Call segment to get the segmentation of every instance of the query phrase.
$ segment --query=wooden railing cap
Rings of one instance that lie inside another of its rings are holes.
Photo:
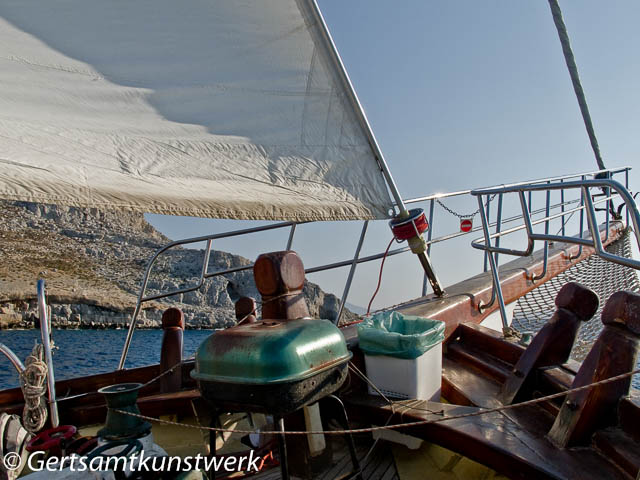
[[[640,294],[627,291],[621,291],[613,294],[606,303],[601,316],[603,324],[608,325],[615,325],[624,326],[636,335],[640,335]]]
[[[271,296],[291,292],[301,291],[304,285],[305,277],[304,267],[302,261],[295,251],[280,251],[260,255],[254,265],[254,276],[256,285],[261,295]]]
[[[183,312],[179,308],[171,307],[163,312],[161,322],[162,320],[162,328],[164,329],[173,327],[177,327],[183,329],[185,328],[185,324]]]
[[[558,308],[563,308],[572,312],[582,320],[586,321],[593,317],[597,310],[599,305],[599,297],[594,291],[576,282],[569,282],[562,287],[556,296],[555,303]]]

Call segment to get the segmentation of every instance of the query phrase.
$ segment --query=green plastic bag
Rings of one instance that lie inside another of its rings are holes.
[[[443,321],[408,315],[404,315],[398,312],[392,311],[378,313],[365,319],[358,326],[359,346],[367,355],[385,355],[407,359],[417,358],[444,340],[445,325]]]

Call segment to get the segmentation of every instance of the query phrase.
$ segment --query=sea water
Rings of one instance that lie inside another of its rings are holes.
[[[65,379],[112,371],[117,368],[127,332],[126,330],[53,330],[53,337],[55,345],[53,356],[56,380]],[[126,367],[130,368],[159,363],[162,334],[162,330],[135,330],[127,359]],[[32,350],[35,341],[40,341],[40,330],[0,330],[0,341],[12,349],[23,362]],[[183,359],[191,357],[201,342],[213,332],[212,330],[185,330],[184,335]],[[0,354],[0,390],[19,386],[17,371],[4,355]],[[633,386],[640,389],[640,375],[634,375]]]
[[[117,368],[128,330],[54,330],[52,335],[54,340],[53,361],[56,380],[66,379],[113,371]],[[163,331],[159,330],[136,330],[133,336],[126,363],[127,368],[137,367],[159,363]],[[36,341],[40,342],[40,331],[36,329],[28,330],[0,330],[0,341],[10,348],[23,362],[30,353]],[[185,330],[184,335],[183,359],[191,357],[201,342],[213,332],[212,330]],[[17,371],[5,356],[0,353],[0,390],[19,386]]]

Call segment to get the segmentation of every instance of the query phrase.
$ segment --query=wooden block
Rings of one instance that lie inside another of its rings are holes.
[[[235,314],[238,325],[248,323],[257,323],[256,315],[257,309],[256,303],[254,299],[250,297],[241,297],[235,304]]]
[[[260,255],[254,265],[254,276],[256,285],[262,297],[262,318],[275,320],[303,318],[310,315],[302,291],[305,280],[304,266],[295,251],[279,251]]]
[[[591,290],[575,282],[571,282],[564,285],[558,293],[555,302],[558,308],[551,318],[536,335],[526,350],[520,357],[513,370],[503,385],[500,395],[500,399],[504,405],[524,398],[527,388],[531,384],[534,371],[539,368],[561,365],[568,360],[581,322],[589,320],[596,313],[599,303],[598,295]]]
[[[634,331],[640,323],[640,295],[628,292],[618,292],[609,299],[602,313],[602,320],[605,326],[575,377],[572,388],[583,386],[632,371],[635,367],[640,346],[640,336]],[[595,431],[617,423],[617,408],[621,398],[629,394],[631,377],[622,379],[577,392],[568,395],[548,435],[552,442],[560,447],[565,447],[587,443]]]
[[[161,348],[160,367],[161,371],[164,372],[170,369],[182,361],[183,341],[183,332],[185,324],[183,312],[180,309],[171,307],[166,310],[162,316],[162,321],[163,335]],[[160,392],[172,392],[179,391],[182,386],[182,375],[181,368],[175,368],[174,370],[160,378]]]

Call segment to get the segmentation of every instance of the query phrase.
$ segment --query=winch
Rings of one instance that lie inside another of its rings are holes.
[[[147,435],[151,430],[151,424],[134,416],[140,414],[137,404],[137,399],[139,390],[143,385],[139,383],[125,383],[121,384],[116,384],[104,387],[97,391],[104,395],[107,406],[107,415],[104,427],[98,431],[98,436],[107,440],[124,440],[137,438]],[[134,415],[127,415],[119,411],[129,412]]]

